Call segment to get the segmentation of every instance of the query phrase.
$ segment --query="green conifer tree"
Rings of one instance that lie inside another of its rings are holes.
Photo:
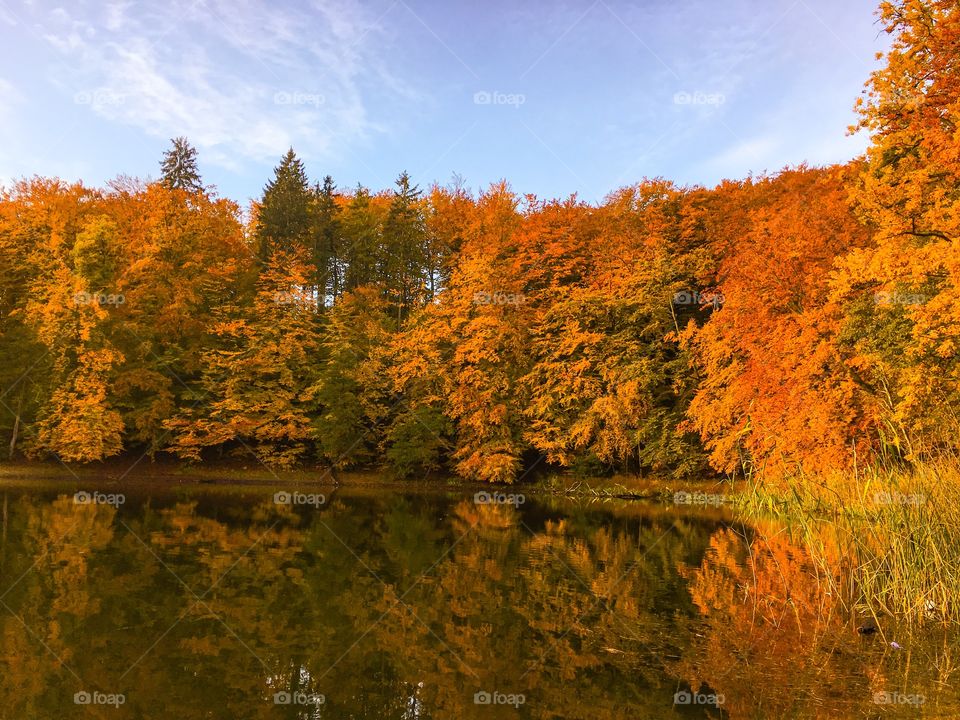
[[[311,206],[313,199],[303,164],[291,147],[275,170],[275,175],[265,188],[258,212],[256,226],[256,237],[258,245],[258,256],[262,263],[268,263],[273,253],[279,250],[287,253],[305,249],[310,245],[311,227]]]
[[[197,166],[197,151],[186,138],[181,136],[171,140],[172,146],[164,155],[161,165],[162,178],[160,182],[168,188],[184,190],[190,192],[200,192],[204,190]]]

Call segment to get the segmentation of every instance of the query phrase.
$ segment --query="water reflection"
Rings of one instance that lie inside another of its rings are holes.
[[[241,718],[561,718],[957,716],[950,638],[933,630],[890,648],[887,638],[858,636],[853,618],[816,578],[825,571],[775,527],[744,527],[722,511],[543,501],[520,505],[477,505],[472,496],[360,491],[331,493],[319,507],[277,505],[270,490],[198,490],[126,492],[125,504],[76,503],[72,492],[6,492],[0,564],[0,718],[118,717]]]

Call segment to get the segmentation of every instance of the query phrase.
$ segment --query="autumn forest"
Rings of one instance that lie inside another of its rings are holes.
[[[582,473],[633,472],[683,475],[839,468],[876,460],[909,464],[958,451],[960,228],[960,143],[955,122],[960,74],[956,64],[960,19],[953,2],[884,2],[882,18],[894,45],[860,101],[860,128],[874,139],[867,156],[840,167],[796,167],[704,188],[654,178],[612,191],[601,204],[518,195],[505,181],[474,195],[459,182],[419,189],[404,172],[391,189],[338,188],[333,179],[312,177],[292,149],[281,159],[260,200],[247,210],[203,185],[189,140],[176,138],[154,183],[121,176],[102,189],[35,176],[5,189],[0,206],[2,424],[10,455],[86,464],[123,453],[175,457],[192,463],[250,455],[270,466],[384,467],[401,477],[436,471],[482,481],[513,482],[538,465]]]
[[[749,718],[960,718],[960,0],[881,0],[874,16],[854,3],[646,3],[623,0],[486,8],[475,4],[359,1],[285,3],[109,3],[49,8],[42,1],[0,11],[0,37],[26,59],[0,76],[0,125],[37,126],[26,174],[16,150],[0,154],[0,720],[107,717],[256,718]],[[616,177],[618,147],[634,169],[612,183],[564,185],[521,147],[529,139],[574,175]],[[799,97],[854,124],[831,135],[790,104]],[[74,92],[61,144],[47,144],[46,103],[63,102]],[[434,182],[440,161],[484,179]],[[635,151],[661,131],[677,128],[661,153]],[[462,120],[468,129],[425,171],[419,162],[458,135]],[[476,89],[513,76],[518,93]],[[840,116],[830,102],[855,88]],[[754,113],[756,124],[721,132]],[[884,51],[859,58],[864,41]]]

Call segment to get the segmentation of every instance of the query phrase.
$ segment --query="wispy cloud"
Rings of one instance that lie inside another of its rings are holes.
[[[0,73],[21,93],[22,101],[6,108],[9,143],[0,148],[0,174],[52,174],[99,183],[119,172],[138,174],[153,168],[167,137],[186,134],[200,148],[203,176],[229,196],[254,197],[280,154],[293,145],[317,177],[329,172],[340,185],[389,186],[400,169],[422,170],[421,184],[456,171],[478,186],[505,176],[521,189],[557,197],[577,191],[592,199],[643,176],[666,176],[685,183],[704,183],[801,162],[840,162],[862,151],[863,139],[843,137],[853,118],[852,105],[885,39],[878,36],[872,13],[875,0],[780,0],[776,2],[692,0],[605,0],[557,3],[436,3],[401,0],[171,0],[167,2],[26,0],[18,4],[0,1]],[[524,97],[523,104],[482,103],[476,97],[496,92]]]
[[[385,129],[370,118],[363,99],[365,86],[406,88],[388,72],[375,51],[377,36],[384,31],[373,12],[355,3],[314,2],[303,6],[212,0],[176,0],[172,3],[133,10],[128,2],[111,2],[82,15],[78,8],[37,10],[44,37],[56,53],[53,72],[64,92],[108,120],[136,127],[157,138],[185,134],[215,163],[234,168],[244,159],[271,160],[292,144],[306,157],[341,153]]]

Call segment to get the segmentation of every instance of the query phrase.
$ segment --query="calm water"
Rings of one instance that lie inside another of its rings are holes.
[[[868,637],[814,580],[815,568],[786,535],[745,526],[720,509],[527,498],[523,505],[477,504],[469,493],[310,489],[326,497],[297,496],[295,504],[277,504],[273,489],[211,488],[125,490],[122,504],[108,487],[88,502],[77,502],[72,487],[44,490],[1,489],[3,517],[0,579],[0,718],[367,718],[960,717],[954,663],[960,663],[960,650],[943,631],[898,638],[893,627]]]

